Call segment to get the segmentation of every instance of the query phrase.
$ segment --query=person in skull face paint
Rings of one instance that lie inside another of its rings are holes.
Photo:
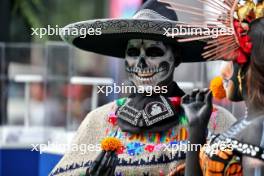
[[[77,47],[85,50],[116,57],[125,58],[125,68],[128,74],[130,84],[138,88],[143,87],[146,91],[155,87],[167,86],[167,92],[158,94],[153,93],[152,96],[148,96],[144,93],[131,93],[128,97],[122,98],[96,109],[87,115],[87,116],[80,126],[74,139],[72,144],[82,145],[97,146],[105,137],[113,137],[117,138],[121,141],[123,146],[115,153],[106,151],[99,151],[94,147],[90,147],[88,151],[83,154],[78,151],[71,151],[65,155],[49,175],[77,176],[82,175],[118,175],[122,176],[129,175],[166,175],[173,169],[184,163],[185,155],[185,151],[179,150],[180,144],[186,144],[188,133],[186,127],[188,122],[180,105],[180,100],[184,93],[173,80],[174,69],[182,62],[195,62],[204,61],[201,56],[204,44],[203,42],[191,42],[187,44],[178,44],[176,40],[168,37],[164,35],[164,28],[169,28],[174,27],[177,23],[177,17],[174,11],[167,9],[165,4],[161,3],[156,0],[149,0],[140,8],[132,19],[125,19],[93,20],[79,23],[71,24],[65,27],[69,30],[74,28],[91,27],[102,27],[102,35],[85,37],[66,35],[62,38],[71,43]],[[209,125],[209,130],[219,132],[225,129],[235,121],[232,115],[227,111],[218,106],[218,114],[216,118],[212,118],[217,125],[214,129]],[[221,115],[221,119],[217,117]]]
[[[142,86],[147,88],[149,86],[151,87],[170,84],[173,78],[174,67],[177,67],[180,63],[180,57],[175,59],[174,55],[176,55],[180,52],[178,51],[173,52],[173,48],[168,45],[164,45],[164,43],[160,41],[147,40],[139,39],[132,39],[128,41],[126,53],[125,62],[126,70],[129,74],[129,79],[137,86]]]
[[[136,133],[148,131],[151,132],[160,132],[165,131],[178,123],[175,119],[176,114],[174,111],[174,107],[164,105],[164,101],[168,104],[172,104],[164,98],[167,97],[180,97],[184,95],[184,93],[173,80],[174,69],[180,64],[180,60],[178,48],[173,48],[169,45],[167,45],[160,41],[137,39],[132,39],[128,41],[126,50],[125,65],[129,80],[133,86],[144,88],[146,92],[156,87],[161,87],[165,86],[167,90],[165,94],[159,93],[158,95],[152,90],[151,91],[155,94],[150,97],[144,94],[134,94],[130,95],[125,105],[117,110],[118,120],[119,126],[126,132]],[[133,115],[125,112],[132,109],[137,109],[139,112],[144,109],[150,113],[144,112],[142,116],[137,114]],[[153,103],[153,107],[146,109],[151,102],[161,102],[158,104]],[[166,112],[168,112],[165,117],[161,119],[160,116]],[[153,112],[160,109],[161,110],[159,114]],[[152,119],[155,123],[148,122],[148,119]],[[149,114],[148,117],[144,116],[144,114]]]

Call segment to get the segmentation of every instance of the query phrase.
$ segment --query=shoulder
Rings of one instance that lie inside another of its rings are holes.
[[[263,117],[252,119],[248,118],[245,118],[241,120],[232,127],[232,131],[237,131],[237,135],[232,139],[230,140],[234,140],[233,147],[234,151],[235,150],[242,155],[243,155],[243,160],[248,157],[250,158],[247,158],[253,162],[254,158],[257,159],[261,159],[263,162],[264,160],[264,115]]]
[[[260,146],[260,147],[264,148],[264,116],[260,118],[256,118],[252,119],[248,118],[239,119],[225,134],[225,136],[227,136],[236,140],[237,140],[242,143],[249,144],[256,146]]]
[[[109,127],[108,126],[107,119],[109,114],[115,111],[115,101],[109,103],[99,107],[93,110],[89,113],[86,116],[79,127],[76,133],[76,136],[82,136],[87,133],[92,133],[97,132],[98,134],[104,132],[102,131]]]
[[[95,109],[89,113],[87,115],[81,124],[79,128],[80,129],[84,129],[88,127],[89,126],[92,128],[97,128],[101,126],[102,127],[106,127],[108,123],[107,123],[109,115],[114,114],[119,106],[121,106],[126,102],[127,98],[128,97],[124,97],[115,100],[109,103]]]
[[[263,148],[264,148],[264,116],[262,117],[251,120],[244,120],[247,121],[247,125],[245,129],[243,130],[242,135],[242,139],[244,142],[259,146]]]
[[[106,115],[112,111],[114,111],[116,107],[116,105],[115,101],[113,101],[109,103],[99,107],[93,110],[89,113],[87,114],[86,118],[92,117],[94,116],[98,116],[102,117]]]
[[[93,123],[98,123],[100,124],[105,121],[109,113],[114,112],[116,108],[116,104],[115,101],[109,103],[99,107],[93,110],[89,113],[88,113],[83,121],[80,126],[81,129],[83,125],[84,126],[85,126],[90,123],[95,124]]]

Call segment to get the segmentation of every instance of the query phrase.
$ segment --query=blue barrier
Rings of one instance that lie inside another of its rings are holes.
[[[47,176],[48,174],[61,158],[62,156],[60,155],[47,153],[39,154],[39,152],[33,151],[30,150],[32,149],[0,149],[0,176]]]

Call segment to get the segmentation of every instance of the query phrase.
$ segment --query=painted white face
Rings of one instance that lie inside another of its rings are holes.
[[[175,61],[174,56],[172,50],[169,46],[165,46],[163,42],[159,41],[148,40],[136,39],[130,39],[127,46],[125,61],[126,69],[129,75],[129,80],[133,82],[137,87],[142,86],[146,88],[157,86],[161,86],[165,83],[171,82],[173,78],[173,74],[175,66]]]

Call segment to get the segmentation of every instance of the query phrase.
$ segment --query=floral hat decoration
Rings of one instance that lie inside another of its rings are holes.
[[[187,38],[183,39],[178,39],[178,42],[187,42],[199,40],[206,40],[207,44],[204,48],[202,55],[205,60],[219,60],[234,61],[241,65],[245,64],[249,61],[252,47],[252,44],[248,35],[249,27],[250,23],[255,20],[259,18],[264,17],[264,0],[257,0],[259,1],[250,0],[196,0],[206,7],[210,7],[203,10],[189,5],[177,3],[173,0],[158,0],[162,2],[169,4],[167,8],[187,13],[191,15],[195,16],[192,23],[185,23],[190,27],[195,28],[200,27],[205,27],[211,29],[221,29],[227,32],[222,32],[216,37],[213,36],[213,34],[209,35],[205,33],[199,36],[191,35]],[[221,79],[221,77],[215,77],[211,82],[210,87],[213,92],[214,98],[221,99],[225,97],[225,95]]]
[[[195,17],[192,23],[184,23],[188,26],[194,28],[200,27],[201,28],[208,28],[213,29],[213,28],[221,30],[225,29],[226,32],[222,32],[215,38],[213,34],[209,35],[206,33],[202,34],[199,36],[191,35],[187,38],[181,39],[176,39],[180,42],[189,42],[199,40],[207,40],[207,44],[204,48],[204,52],[202,54],[203,58],[207,60],[220,60],[235,61],[240,64],[246,63],[251,52],[252,45],[248,36],[249,24],[256,19],[264,17],[264,1],[262,0],[256,2],[252,0],[196,0],[204,5],[204,7],[211,7],[204,10],[188,5],[177,3],[173,0],[158,0],[162,2],[169,4],[167,8],[188,13],[195,16]]]

